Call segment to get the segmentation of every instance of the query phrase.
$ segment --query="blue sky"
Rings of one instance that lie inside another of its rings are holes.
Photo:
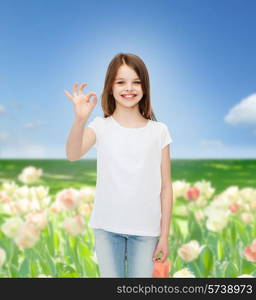
[[[100,101],[106,70],[111,59],[119,52],[129,52],[140,56],[147,66],[150,77],[152,106],[158,121],[164,122],[168,127],[172,135],[171,156],[175,158],[256,158],[256,32],[255,21],[256,1],[218,0],[213,1],[203,0],[148,1],[144,0],[114,1],[59,1],[55,0],[19,1],[10,0],[1,3],[0,22],[1,41],[0,46],[0,85],[1,89],[0,110],[0,158],[65,158],[65,144],[74,119],[73,106],[64,93],[64,89],[71,91],[74,81],[89,83],[84,92],[95,91],[98,96],[98,103],[88,121],[102,114]],[[96,150],[92,148],[85,158],[96,158]]]

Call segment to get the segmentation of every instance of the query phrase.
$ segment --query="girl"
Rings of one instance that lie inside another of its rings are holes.
[[[85,129],[84,126],[97,102],[96,93],[91,92],[85,96],[82,92],[87,83],[82,84],[77,92],[78,83],[74,83],[72,96],[68,91],[64,91],[67,96],[73,102],[76,117],[67,142],[67,156],[70,161],[78,160],[94,146],[97,150],[97,173],[96,194],[93,211],[88,225],[93,229],[95,240],[95,249],[101,277],[125,277],[127,266],[127,277],[152,277],[155,262],[164,263],[169,255],[168,240],[173,198],[170,171],[170,160],[169,145],[172,141],[168,128],[163,122],[157,122],[151,106],[149,77],[147,69],[142,59],[133,54],[118,53],[111,61],[107,70],[101,104],[105,117],[95,117]],[[93,103],[88,99],[93,96]],[[162,258],[157,257],[162,252]]]

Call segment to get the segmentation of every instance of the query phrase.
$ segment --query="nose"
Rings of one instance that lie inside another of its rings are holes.
[[[133,89],[133,84],[131,83],[127,83],[125,87],[125,90],[128,91],[132,91]]]

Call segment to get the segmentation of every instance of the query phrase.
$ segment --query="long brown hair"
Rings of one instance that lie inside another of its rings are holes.
[[[112,115],[116,107],[115,100],[112,93],[112,87],[119,67],[125,64],[132,68],[137,74],[140,79],[142,84],[143,96],[139,103],[139,110],[141,114],[145,119],[149,119],[157,121],[155,115],[151,106],[150,95],[150,86],[149,75],[146,66],[141,58],[133,54],[129,53],[118,53],[110,62],[106,73],[103,92],[101,96],[101,104],[104,114],[104,118],[108,117],[108,116]]]

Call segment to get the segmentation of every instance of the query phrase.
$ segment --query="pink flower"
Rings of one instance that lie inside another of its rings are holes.
[[[26,216],[26,221],[28,221],[34,224],[37,228],[41,230],[46,226],[48,222],[47,215],[45,210],[40,210],[35,212],[31,212],[27,215]]]
[[[57,201],[55,201],[50,205],[49,210],[54,214],[60,213],[62,210],[61,204]]]
[[[11,202],[12,198],[8,195],[8,193],[4,191],[0,191],[0,203],[3,202],[1,203],[6,203]]]
[[[243,253],[247,260],[252,262],[256,262],[256,238],[252,243],[252,244],[247,246],[243,251]]]
[[[63,225],[64,228],[70,235],[75,236],[79,234],[83,233],[84,230],[86,225],[85,220],[83,216],[79,214],[78,214],[73,217],[70,217],[64,220]]]
[[[23,248],[32,248],[39,239],[40,237],[40,229],[33,224],[32,222],[28,221],[26,221],[21,227],[17,234],[14,238],[15,243],[19,246]]]
[[[230,204],[228,207],[231,212],[234,213],[238,211],[240,208],[242,206],[236,203],[232,203],[234,204]]]
[[[72,188],[67,189],[63,190],[57,194],[56,199],[56,200],[58,204],[62,210],[71,210],[76,209],[79,204],[79,202],[77,198],[78,194],[78,191]]]
[[[188,189],[186,195],[187,199],[189,200],[193,200],[199,197],[200,193],[200,190],[196,187],[192,187]]]

